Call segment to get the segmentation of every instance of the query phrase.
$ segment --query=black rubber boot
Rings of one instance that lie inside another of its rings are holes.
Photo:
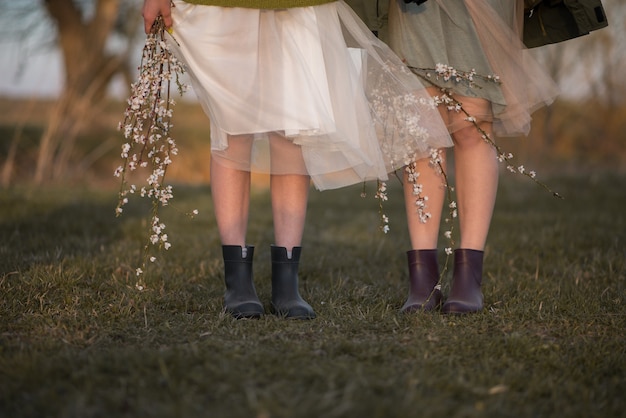
[[[483,296],[481,290],[483,262],[483,251],[468,249],[457,249],[455,252],[455,259],[453,279],[449,296],[442,308],[442,312],[446,314],[464,314],[477,312],[483,310]]]
[[[432,311],[438,308],[441,304],[442,295],[439,287],[437,286],[439,281],[439,273],[436,248],[431,250],[412,250],[407,252],[409,275],[409,295],[407,300],[401,308],[401,312],[428,311]]]
[[[312,319],[316,317],[315,313],[310,305],[305,301],[301,297],[298,290],[298,270],[301,251],[301,247],[294,247],[292,253],[291,259],[288,258],[286,247],[271,246],[272,278],[272,298],[271,302],[272,312],[277,315],[292,319]]]
[[[254,246],[246,246],[247,254],[245,258],[242,257],[242,246],[233,245],[222,246],[224,265],[226,290],[224,298],[224,306],[226,311],[236,318],[259,318],[264,312],[263,306],[258,297],[253,282],[253,278],[252,263],[254,251]]]

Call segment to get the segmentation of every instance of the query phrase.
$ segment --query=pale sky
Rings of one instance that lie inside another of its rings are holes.
[[[24,68],[19,68],[19,63],[24,58],[19,56],[20,52],[16,44],[5,44],[0,46],[0,57],[2,57],[2,64],[0,67],[0,96],[32,96],[53,97],[58,94],[62,86],[62,74],[63,70],[60,55],[56,52],[39,53],[28,58],[24,63]]]
[[[27,57],[19,56],[22,52],[17,44],[13,43],[0,44],[0,55],[1,59],[0,72],[0,96],[7,97],[32,97],[53,98],[57,96],[63,87],[63,64],[60,52],[56,48],[43,52],[38,52]],[[113,82],[110,88],[113,95],[121,97],[125,88],[119,80]],[[20,61],[23,61],[23,68],[20,68]]]

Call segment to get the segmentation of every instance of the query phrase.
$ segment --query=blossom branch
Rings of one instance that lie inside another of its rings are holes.
[[[184,65],[171,53],[166,38],[166,29],[160,16],[155,22],[143,48],[138,80],[131,85],[131,92],[124,115],[124,120],[118,125],[127,142],[122,145],[121,157],[124,163],[116,169],[114,175],[121,178],[118,204],[116,210],[118,216],[123,213],[123,207],[129,202],[129,195],[137,195],[149,198],[152,203],[147,244],[143,248],[141,265],[134,271],[139,278],[137,288],[143,289],[142,277],[148,262],[155,262],[156,257],[150,255],[150,247],[169,249],[171,245],[168,241],[168,235],[164,233],[165,225],[159,218],[159,208],[168,205],[173,196],[173,189],[171,185],[166,184],[166,175],[173,156],[177,155],[178,149],[174,140],[170,135],[172,125],[171,120],[175,103],[170,96],[171,82],[175,78],[180,94],[184,93],[185,88],[180,81],[180,77],[185,71]],[[141,187],[128,183],[129,173],[140,169],[148,169],[150,173],[146,180],[147,184]],[[194,209],[193,214],[198,214]]]
[[[483,140],[493,147],[497,154],[498,162],[507,162],[507,170],[513,173],[524,175],[557,198],[564,199],[559,193],[554,191],[544,183],[536,179],[536,171],[527,171],[523,165],[516,167],[510,163],[514,157],[512,153],[505,153],[493,139],[490,134],[481,127],[477,119],[468,112],[463,106],[461,102],[456,99],[450,90],[440,86],[433,82],[431,72],[435,73],[435,79],[442,79],[445,81],[453,81],[457,83],[464,83],[472,88],[480,88],[474,82],[474,78],[479,78],[485,81],[494,83],[501,84],[500,76],[494,75],[478,75],[473,68],[470,72],[456,70],[452,67],[438,63],[434,69],[427,69],[408,66],[410,70],[419,77],[436,87],[440,89],[443,95],[434,97],[435,102],[437,106],[445,105],[448,110],[463,113],[466,121],[470,122],[479,132]]]

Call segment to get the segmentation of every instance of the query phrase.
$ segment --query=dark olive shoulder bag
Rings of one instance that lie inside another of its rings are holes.
[[[600,0],[525,0],[524,19],[524,43],[528,48],[532,48],[564,41],[588,34],[592,31],[606,27],[608,23],[604,9]]]

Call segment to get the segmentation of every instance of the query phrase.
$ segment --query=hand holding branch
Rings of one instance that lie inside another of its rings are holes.
[[[144,3],[142,11],[145,33],[150,33],[152,26],[159,15],[162,16],[166,29],[170,29],[173,23],[171,15],[171,0],[144,0]]]

